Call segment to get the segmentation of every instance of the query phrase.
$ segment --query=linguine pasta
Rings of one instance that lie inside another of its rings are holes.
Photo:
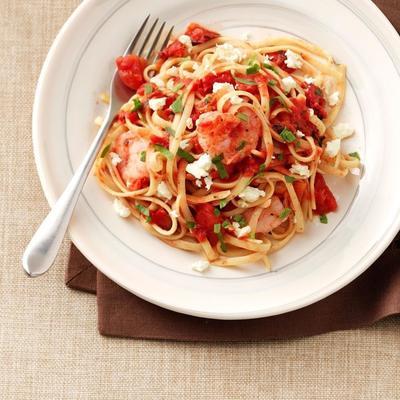
[[[262,261],[269,269],[268,255],[284,247],[295,235],[304,231],[306,222],[318,214],[322,223],[328,223],[327,213],[336,211],[337,203],[323,176],[327,174],[345,177],[351,169],[360,167],[358,153],[344,154],[340,149],[341,141],[354,132],[347,124],[334,124],[345,98],[346,68],[337,64],[327,52],[313,44],[289,37],[269,37],[256,43],[224,36],[193,23],[184,34],[173,40],[160,54],[155,64],[146,65],[145,61],[134,55],[118,58],[117,65],[122,81],[134,90],[133,98],[123,105],[108,134],[95,165],[95,173],[102,188],[115,198],[114,207],[121,217],[133,216],[150,233],[171,246],[184,250],[203,254],[207,261],[218,266],[235,266]]]

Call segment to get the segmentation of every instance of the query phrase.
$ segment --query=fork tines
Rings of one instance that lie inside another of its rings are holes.
[[[167,33],[165,30],[166,22],[160,23],[159,18],[156,18],[151,25],[149,23],[152,16],[148,15],[142,24],[137,33],[126,50],[124,54],[129,54],[134,52],[140,56],[144,56],[147,60],[151,61],[156,58],[157,54],[167,45],[175,26],[171,26]]]

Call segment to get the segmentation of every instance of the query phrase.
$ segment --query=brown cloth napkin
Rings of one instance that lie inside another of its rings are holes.
[[[361,276],[346,287],[332,295],[310,306],[288,313],[276,316],[251,320],[231,321],[214,320],[189,316],[163,309],[143,300],[120,287],[100,272],[83,257],[76,247],[72,245],[70,258],[66,273],[66,283],[68,287],[97,294],[98,308],[98,324],[101,335],[138,338],[196,341],[244,341],[277,338],[288,338],[313,335],[336,330],[351,329],[371,324],[389,315],[400,314],[400,236],[399,234],[382,256]],[[384,11],[396,28],[400,31],[400,13],[399,0],[376,0],[375,3]]]

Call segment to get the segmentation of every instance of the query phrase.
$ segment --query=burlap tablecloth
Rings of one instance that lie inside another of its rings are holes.
[[[390,318],[368,329],[333,333],[306,339],[235,344],[204,344],[155,341],[140,341],[104,338],[96,330],[97,317],[94,296],[69,290],[64,286],[63,277],[70,243],[66,240],[53,270],[41,279],[29,280],[24,276],[20,263],[21,253],[37,225],[48,211],[37,177],[32,154],[30,122],[33,93],[42,62],[56,33],[68,16],[78,4],[79,0],[0,0],[0,114],[2,118],[0,148],[0,266],[0,400],[37,399],[221,399],[308,399],[376,399],[400,399],[400,318]],[[400,7],[399,0],[389,0],[393,7]]]

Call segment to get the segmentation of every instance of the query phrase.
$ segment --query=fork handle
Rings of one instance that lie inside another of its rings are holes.
[[[55,259],[65,234],[78,199],[103,142],[104,137],[110,124],[111,107],[110,106],[107,115],[87,153],[66,188],[49,213],[43,221],[32,238],[25,251],[22,258],[23,267],[27,274],[32,277],[40,276],[50,268]]]

